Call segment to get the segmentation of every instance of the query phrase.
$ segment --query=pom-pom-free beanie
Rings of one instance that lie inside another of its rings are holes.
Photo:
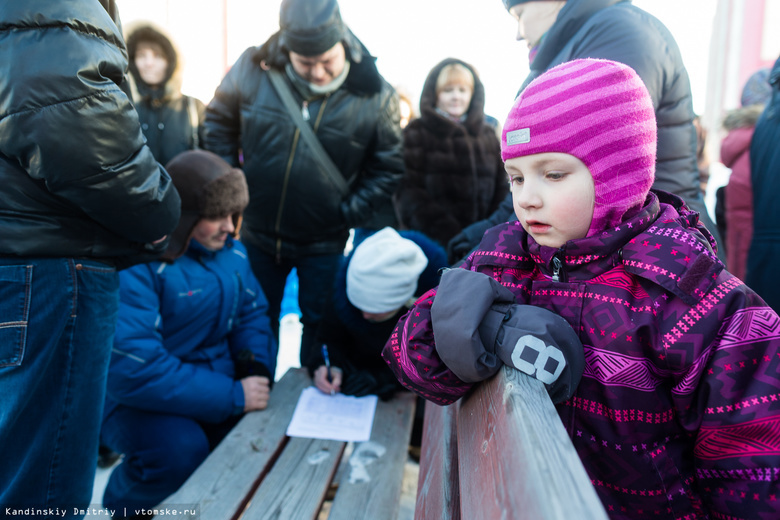
[[[387,227],[366,238],[356,247],[347,269],[346,289],[349,302],[363,312],[379,314],[399,309],[413,296],[420,275],[428,264],[428,259],[420,247],[411,240],[403,238],[393,228]]]
[[[344,38],[346,28],[341,16],[337,0],[283,0],[280,9],[280,27],[282,40],[287,49],[304,56],[317,56],[327,51]]]
[[[744,107],[755,105],[764,105],[768,103],[772,95],[772,88],[769,82],[770,72],[770,68],[763,68],[755,72],[749,77],[744,86],[741,95],[741,105]]]
[[[581,160],[589,170],[594,180],[595,199],[593,216],[587,237],[618,225],[629,211],[642,205],[654,179],[656,151],[656,120],[651,98],[644,84],[635,71],[626,65],[608,60],[582,59],[561,64],[547,71],[531,82],[516,100],[508,116],[502,132],[502,160],[536,154],[553,152],[569,154]]]

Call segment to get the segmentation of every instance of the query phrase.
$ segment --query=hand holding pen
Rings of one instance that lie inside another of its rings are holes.
[[[320,366],[314,373],[314,383],[317,388],[324,393],[329,393],[331,396],[340,391],[342,376],[342,371],[337,367],[332,367],[327,347],[324,343],[321,348],[324,365]]]

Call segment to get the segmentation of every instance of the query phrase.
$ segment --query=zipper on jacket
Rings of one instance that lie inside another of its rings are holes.
[[[293,160],[299,139],[300,135],[300,129],[296,128],[294,135],[293,144],[292,144],[286,167],[282,190],[280,198],[275,227],[275,231],[278,237],[280,230],[282,213],[286,197]],[[276,262],[278,266],[281,262],[281,238],[277,238],[276,245]]]
[[[286,195],[289,183],[292,166],[300,135],[300,129],[296,128],[293,141],[287,163],[279,204],[275,227],[275,231],[278,237],[280,232],[282,213],[286,199]],[[313,127],[315,134],[323,116],[325,107],[329,98],[330,94],[326,94],[319,110],[318,116]],[[277,265],[281,265],[281,251],[282,243],[281,238],[277,238],[276,243],[276,252],[275,256]],[[307,101],[303,101],[302,115],[306,121],[310,119]]]
[[[304,100],[302,104],[302,111],[301,109],[302,116],[305,121],[309,121],[310,119],[310,115],[308,107],[308,101]]]
[[[562,262],[559,257],[560,253],[556,253],[552,259],[553,271],[552,280],[556,282],[560,281],[560,275],[562,267]]]

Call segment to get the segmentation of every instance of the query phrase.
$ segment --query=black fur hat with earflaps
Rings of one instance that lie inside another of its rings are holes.
[[[231,215],[235,226],[234,237],[238,236],[243,212],[249,201],[248,188],[243,171],[232,167],[226,162],[214,153],[203,150],[190,150],[179,154],[169,161],[166,167],[181,198],[181,219],[171,238],[168,248],[161,258],[166,261],[172,262],[187,250],[193,231],[199,220],[205,218],[214,219]]]

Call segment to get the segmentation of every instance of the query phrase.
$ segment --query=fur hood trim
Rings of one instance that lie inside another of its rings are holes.
[[[729,131],[739,128],[755,126],[764,108],[764,105],[750,105],[752,106],[743,107],[730,111],[723,120],[723,128]]]
[[[168,69],[166,78],[164,82],[164,92],[163,99],[175,99],[181,96],[183,66],[181,54],[169,33],[161,27],[149,21],[141,21],[128,24],[125,28],[125,37],[127,48],[130,75],[128,75],[132,90],[133,98],[139,100],[152,91],[142,81],[134,62],[135,55],[139,41],[151,41],[160,45],[166,55],[168,62]]]

